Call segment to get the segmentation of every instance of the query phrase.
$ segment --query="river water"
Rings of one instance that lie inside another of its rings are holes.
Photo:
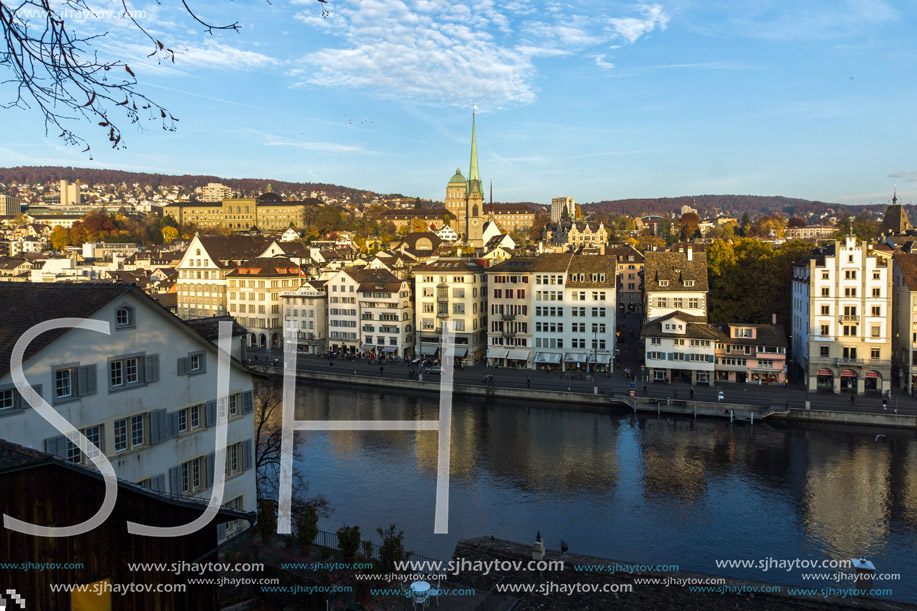
[[[393,523],[405,531],[408,549],[428,557],[449,559],[457,540],[486,535],[528,544],[540,530],[549,548],[558,549],[563,537],[572,552],[634,563],[679,565],[679,569],[803,587],[831,585],[829,581],[804,580],[805,569],[717,568],[717,560],[820,560],[868,557],[881,573],[900,573],[901,581],[876,583],[875,587],[891,587],[895,599],[917,603],[917,435],[914,431],[764,421],[751,425],[720,420],[632,414],[626,411],[582,411],[550,408],[536,404],[454,397],[448,535],[433,534],[438,432],[297,432],[298,468],[305,470],[313,492],[327,496],[334,513],[320,522],[320,529],[333,531],[343,524],[359,525],[364,539],[380,540],[374,529]],[[299,384],[296,417],[303,420],[405,420],[438,418],[438,395]]]

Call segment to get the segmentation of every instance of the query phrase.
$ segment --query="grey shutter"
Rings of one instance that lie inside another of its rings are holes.
[[[668,353],[668,360],[674,360],[674,353]]]
[[[209,453],[206,457],[206,486],[209,488],[213,486],[214,474],[215,453]]]
[[[151,477],[151,484],[150,489],[156,492],[166,492],[165,485],[165,474],[159,474]]]
[[[216,422],[216,408],[217,404],[216,400],[211,400],[206,402],[205,409],[205,427],[211,427],[215,426]]]
[[[226,523],[219,523],[217,526],[217,530],[218,540],[219,540],[223,539],[226,535],[227,525]]]
[[[144,381],[147,383],[159,381],[159,357],[158,353],[153,355],[146,355],[144,360],[145,368],[145,374]]]
[[[242,400],[242,414],[247,414],[253,412],[253,390],[246,390],[241,394]]]
[[[62,435],[45,439],[45,451],[59,458],[65,459],[67,455],[67,445],[68,441],[66,437]]]
[[[166,409],[153,410],[150,414],[150,441],[151,445],[155,445],[161,443],[169,438],[168,435]]]
[[[175,437],[179,435],[179,411],[175,411],[168,414],[168,433],[167,438],[171,438]]]
[[[252,466],[252,452],[253,444],[252,439],[247,439],[242,442],[242,470],[244,471],[249,470]]]
[[[178,359],[178,375],[188,375],[190,370],[190,357],[182,357]]]
[[[200,369],[195,373],[202,374],[206,372],[206,356],[207,356],[206,352],[202,352],[201,354],[200,352]]]
[[[97,390],[97,375],[96,364],[84,366],[78,367],[78,395],[81,397],[95,394]]]
[[[714,362],[714,356],[712,355],[707,355],[707,362]]]
[[[32,407],[25,397],[20,394],[18,390],[13,389],[13,409],[25,409]],[[41,398],[42,394],[42,385],[31,385],[32,388]]]
[[[182,493],[181,482],[181,473],[180,466],[169,468],[170,490],[171,493],[177,495]]]

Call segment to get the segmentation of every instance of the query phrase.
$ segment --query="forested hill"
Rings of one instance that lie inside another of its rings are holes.
[[[322,183],[305,183],[249,178],[239,179],[200,175],[175,175],[155,173],[130,172],[118,170],[47,166],[21,166],[10,168],[0,168],[0,183],[8,184],[14,181],[19,183],[34,184],[55,183],[60,180],[77,181],[86,184],[94,185],[105,184],[148,185],[155,188],[162,186],[168,187],[177,186],[192,190],[212,182],[221,183],[245,195],[256,195],[263,192],[270,183],[274,192],[298,193],[304,191],[322,191],[331,196],[340,199],[346,197],[353,201],[359,202],[371,200],[376,194],[371,192],[342,186]]]
[[[779,213],[787,217],[797,216],[804,218],[811,216],[834,215],[839,217],[855,215],[863,210],[884,211],[885,205],[852,206],[825,202],[778,196],[730,195],[700,195],[665,198],[628,199],[583,204],[584,211],[600,211],[609,214],[640,216],[650,214],[665,215],[678,214],[682,206],[686,205],[696,209],[702,218],[717,216],[741,217],[746,212],[753,218],[770,214]]]

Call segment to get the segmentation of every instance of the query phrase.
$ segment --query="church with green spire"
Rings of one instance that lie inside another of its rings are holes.
[[[483,185],[479,174],[476,143],[476,135],[475,116],[473,112],[470,166],[467,181],[458,167],[447,185],[445,207],[456,217],[458,226],[453,228],[461,237],[462,241],[473,247],[483,247],[484,203]]]

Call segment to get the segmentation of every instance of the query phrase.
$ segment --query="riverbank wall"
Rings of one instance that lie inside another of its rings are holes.
[[[768,418],[810,422],[848,424],[917,429],[917,416],[880,413],[795,409],[787,410],[780,405],[768,406],[748,405],[725,402],[711,402],[665,399],[653,399],[596,393],[570,392],[482,385],[453,384],[453,394],[466,397],[529,402],[566,409],[581,409],[592,411],[612,408],[661,414],[725,418],[737,421],[752,422]],[[410,380],[310,370],[296,370],[299,379],[338,385],[354,385],[403,391],[440,393],[440,380],[438,376],[424,380]],[[255,369],[269,375],[283,376],[283,368],[256,365]]]

